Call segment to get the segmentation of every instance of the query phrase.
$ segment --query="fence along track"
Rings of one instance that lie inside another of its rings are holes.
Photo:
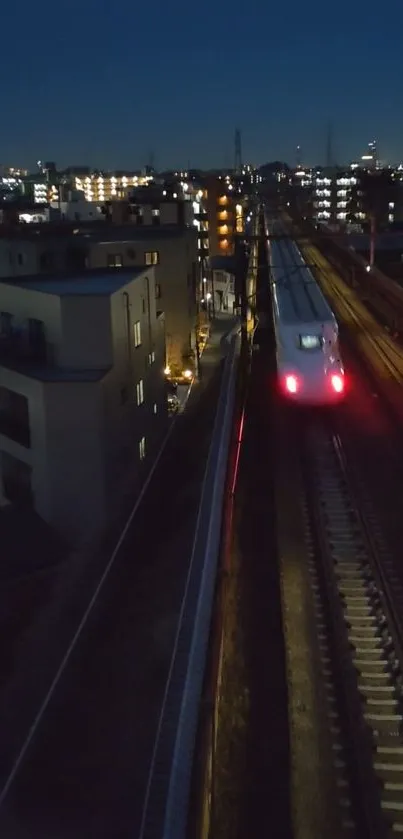
[[[328,711],[340,791],[340,804],[343,810],[342,822],[347,835],[374,837],[390,837],[403,832],[403,767],[402,706],[403,686],[401,664],[402,660],[399,627],[394,614],[393,600],[384,578],[380,555],[370,534],[376,521],[364,517],[354,496],[355,491],[350,481],[340,440],[323,426],[302,429],[302,441],[306,522],[312,580],[317,608],[318,632],[328,699]]]

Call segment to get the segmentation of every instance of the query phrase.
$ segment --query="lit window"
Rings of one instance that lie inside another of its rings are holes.
[[[148,359],[150,367],[155,361],[155,351],[151,351],[153,352],[149,353]]]
[[[108,254],[107,257],[107,263],[108,267],[122,267],[123,264],[122,259],[122,255],[120,254]]]
[[[140,321],[136,321],[133,328],[134,330],[134,337],[135,347],[139,347],[141,344],[141,325]]]
[[[139,442],[139,454],[140,460],[144,460],[146,453],[146,438],[144,437],[143,436]]]
[[[145,254],[145,263],[147,266],[160,264],[159,263],[159,254],[157,251],[147,252]]]
[[[157,217],[160,215],[160,210],[158,208],[154,208],[153,210],[152,208],[152,216]]]
[[[153,410],[154,414],[157,414],[157,405],[158,404],[154,403]]]
[[[155,295],[156,299],[160,299],[161,297],[161,289],[160,284],[156,284],[155,287]]]
[[[143,404],[144,400],[144,389],[143,380],[141,380],[136,384],[137,405],[139,405]]]

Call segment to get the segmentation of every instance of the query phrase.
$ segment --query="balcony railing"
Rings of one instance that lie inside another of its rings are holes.
[[[12,503],[26,507],[30,507],[33,506],[33,496],[32,489],[29,483],[19,480],[17,476],[11,475],[5,475],[3,478],[3,489],[5,497]]]
[[[31,340],[27,333],[14,332],[8,335],[0,335],[0,363],[19,364],[24,363],[39,364],[43,364],[47,365],[51,363],[51,354],[49,345],[43,340],[39,339]]]
[[[20,419],[6,410],[0,410],[0,434],[1,434],[18,443],[26,448],[30,448],[31,443],[29,421],[25,422]]]

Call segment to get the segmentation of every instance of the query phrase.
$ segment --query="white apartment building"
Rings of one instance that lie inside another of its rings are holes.
[[[138,489],[166,431],[167,415],[164,373],[165,357],[164,315],[157,310],[155,269],[150,267],[118,272],[88,272],[85,276],[16,278],[0,282],[0,493],[3,503],[29,504],[71,544],[81,544],[97,536],[115,513],[124,490],[133,484]]]
[[[349,209],[349,205],[352,195],[352,190],[357,184],[357,178],[349,173],[322,174],[317,174],[313,180],[313,200],[316,218],[321,221],[330,221],[345,222],[347,218]]]

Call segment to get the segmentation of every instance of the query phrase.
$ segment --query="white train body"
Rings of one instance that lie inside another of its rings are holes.
[[[345,391],[344,370],[339,350],[337,321],[298,248],[291,238],[269,239],[269,258],[270,264],[273,317],[276,342],[277,373],[282,392],[294,402],[309,404],[330,404],[341,401]],[[284,235],[283,225],[279,222],[269,223],[270,234]]]

